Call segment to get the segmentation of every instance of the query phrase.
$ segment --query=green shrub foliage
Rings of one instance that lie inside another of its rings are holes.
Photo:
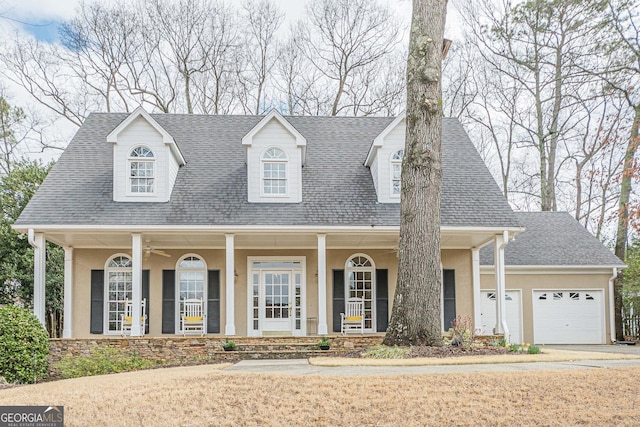
[[[48,369],[49,339],[48,334],[36,317],[25,309],[10,305],[0,306],[0,376],[9,382],[30,383],[46,376]]]
[[[117,349],[105,347],[94,349],[89,356],[73,356],[69,355],[63,356],[62,361],[55,366],[60,372],[61,378],[74,378],[86,376],[100,375],[145,369],[155,366],[162,362],[157,361],[153,361],[142,358],[135,353],[131,354],[127,354]]]

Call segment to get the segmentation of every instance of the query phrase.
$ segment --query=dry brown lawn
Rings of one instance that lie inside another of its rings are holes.
[[[640,425],[640,397],[639,388],[640,368],[557,371],[486,372],[482,373],[339,377],[250,374],[222,371],[214,366],[193,366],[188,367],[152,370],[60,381],[0,390],[0,405],[64,405],[66,426],[239,426],[272,425],[334,426],[495,425]]]
[[[440,358],[436,357],[421,357],[401,359],[378,359],[335,357],[317,357],[309,359],[310,364],[318,366],[423,366],[446,365],[491,364],[536,362],[560,362],[582,360],[613,360],[640,359],[639,355],[616,353],[593,352],[544,348],[541,354],[517,354],[509,353],[505,354],[461,356]]]

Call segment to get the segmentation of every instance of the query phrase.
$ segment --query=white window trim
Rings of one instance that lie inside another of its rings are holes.
[[[345,302],[349,296],[349,272],[368,271],[372,270],[372,305],[371,309],[372,321],[371,329],[364,329],[364,332],[373,333],[377,332],[377,323],[376,319],[377,315],[376,304],[377,297],[376,290],[376,266],[372,257],[364,253],[355,253],[346,258],[344,266],[344,294]],[[368,259],[371,263],[371,267],[349,267],[348,265],[350,260],[355,257],[363,257]]]
[[[290,198],[290,179],[289,166],[290,162],[286,150],[278,146],[269,146],[260,154],[260,196],[263,198]],[[272,163],[285,164],[285,193],[280,193],[276,194],[272,193],[265,193],[264,188],[265,179],[264,174],[264,169],[265,163]],[[280,150],[285,155],[285,159],[265,159],[264,156],[270,150],[274,148]]]
[[[272,261],[291,262],[300,262],[301,266],[301,315],[300,336],[307,336],[307,331],[306,326],[307,322],[306,301],[306,288],[307,284],[306,275],[306,256],[262,256],[258,257],[247,257],[247,336],[262,336],[262,322],[259,322],[259,330],[253,330],[253,264],[256,262],[268,262]],[[283,267],[275,267],[271,270],[283,270]],[[293,325],[293,335],[295,336],[295,322]],[[259,288],[259,301],[262,295]],[[260,270],[270,270],[269,268]]]
[[[402,165],[403,159],[398,160],[393,158],[398,152],[402,151],[404,156],[404,149],[393,150],[389,158],[390,165],[389,172],[390,198],[396,199],[400,199],[400,193],[397,194],[394,193],[394,178],[393,173],[394,165],[399,164],[402,172]],[[401,193],[401,182],[402,182],[400,177],[400,191]]]
[[[103,297],[103,335],[120,335],[120,331],[118,327],[113,331],[109,331],[109,275],[110,272],[125,272],[130,271],[133,275],[132,267],[109,267],[109,265],[115,258],[122,257],[127,257],[132,263],[132,257],[130,254],[122,253],[118,253],[109,257],[105,263],[104,270]],[[118,323],[121,319],[117,319]]]
[[[129,150],[127,161],[126,176],[127,174],[126,194],[127,196],[144,197],[157,197],[157,162],[158,158],[155,151],[151,148],[145,145],[137,145]],[[143,177],[145,178],[153,178],[153,187],[151,192],[132,192],[132,185],[131,166],[133,162],[148,163],[152,163],[153,167],[152,171],[153,175],[150,177]],[[153,155],[153,157],[135,157],[131,156],[131,153],[138,148],[147,148]]]
[[[174,295],[175,331],[175,335],[181,335],[182,331],[180,327],[181,322],[180,305],[180,272],[189,271],[202,271],[198,268],[188,268],[180,267],[181,262],[190,257],[195,257],[201,260],[204,264],[203,297],[204,329],[204,333],[207,334],[208,282],[208,267],[204,257],[195,253],[187,253],[178,259],[175,265],[175,291]]]

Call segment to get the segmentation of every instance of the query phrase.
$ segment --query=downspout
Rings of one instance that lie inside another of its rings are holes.
[[[609,320],[610,324],[610,339],[611,343],[616,343],[615,317],[615,313],[614,290],[614,281],[618,275],[618,270],[615,266],[613,269],[613,275],[609,279],[609,312],[610,316]]]
[[[34,250],[38,249],[38,246],[35,241],[35,234],[34,229],[30,228],[28,231],[27,235],[29,244],[34,248]]]
[[[502,253],[502,259],[500,263],[500,273],[502,277],[502,285],[504,296],[506,296],[506,281],[505,264],[504,249],[509,242],[509,233],[506,229],[503,232],[503,240],[499,248],[499,252]],[[505,338],[508,342],[510,334],[506,319],[506,303],[505,298],[501,298],[500,304],[502,305],[501,315],[501,322]],[[496,252],[495,257],[499,256]]]

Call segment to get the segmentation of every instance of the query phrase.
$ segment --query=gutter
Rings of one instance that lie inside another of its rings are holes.
[[[610,320],[609,318],[610,326],[610,339],[611,343],[616,343],[615,316],[615,312],[614,289],[614,281],[618,275],[618,268],[614,267],[613,270],[613,275],[609,279],[609,308]]]

